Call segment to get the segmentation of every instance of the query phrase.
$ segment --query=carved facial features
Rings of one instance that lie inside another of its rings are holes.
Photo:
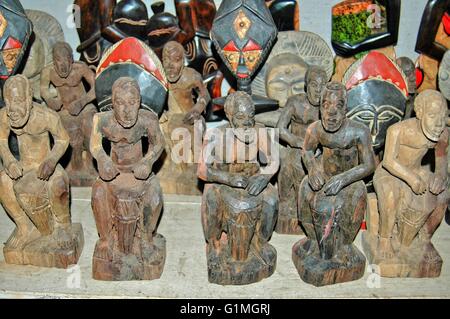
[[[323,93],[322,98],[320,109],[321,117],[322,124],[325,130],[329,132],[334,132],[338,131],[344,122],[346,118],[346,105],[347,103],[346,98],[345,87],[341,86],[339,83],[331,82],[331,86],[326,88]]]
[[[65,49],[66,48],[62,48],[53,53],[53,59],[54,67],[58,75],[62,78],[67,78],[69,75],[72,69],[73,65],[73,58],[72,53]]]
[[[266,92],[268,97],[273,99],[278,100],[280,107],[284,107],[287,101],[291,96],[302,93],[304,92],[305,78],[307,67],[306,63],[301,58],[289,53],[281,54],[273,58],[268,65],[266,76]],[[319,100],[320,102],[320,95]]]
[[[225,106],[225,111],[228,118],[234,134],[240,141],[245,143],[249,143],[253,141],[255,137],[255,129],[254,131],[255,123],[255,108],[252,100],[250,96],[243,92],[237,92],[232,95],[228,97]]]
[[[307,84],[307,88],[306,90],[309,102],[315,106],[320,106],[320,100],[322,92],[325,87],[327,83],[327,76],[324,70],[313,68],[307,74],[307,79],[306,77]]]
[[[133,127],[136,123],[138,118],[138,114],[141,102],[140,93],[136,88],[126,84],[121,87],[117,87],[113,92],[113,107],[114,115],[116,120],[121,126],[125,128],[129,128]]]
[[[18,129],[24,127],[28,122],[32,106],[32,96],[29,85],[28,81],[25,77],[21,76],[17,77],[10,78],[10,83],[5,84],[5,102],[7,110],[7,113],[11,127]]]
[[[364,104],[356,107],[347,113],[347,117],[364,124],[370,128],[373,148],[376,149],[380,148],[384,145],[386,132],[389,126],[403,119],[404,113],[399,109],[390,105],[383,105],[379,106],[371,104]]]
[[[416,108],[416,113],[417,117],[420,121],[421,128],[425,136],[430,140],[434,142],[437,142],[445,128],[447,116],[447,108],[446,101],[440,97],[436,94],[427,98],[422,105]],[[441,93],[435,92],[439,94]]]
[[[163,51],[163,66],[168,80],[172,83],[178,81],[181,76],[184,65],[184,51],[183,47],[179,43],[171,41],[172,42],[167,43]]]
[[[235,42],[232,39],[223,49],[223,53],[227,61],[231,67],[232,72],[235,73],[238,78],[243,79],[247,79],[252,75],[256,68],[259,64],[261,58],[262,52],[262,48],[256,42],[251,39],[249,39],[242,49],[243,50],[239,49]]]

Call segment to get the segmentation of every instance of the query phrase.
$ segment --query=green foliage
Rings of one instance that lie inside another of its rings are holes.
[[[352,45],[357,43],[363,40],[371,35],[372,31],[369,27],[367,21],[372,13],[368,11],[364,11],[356,14],[350,14],[335,16],[333,16],[332,23],[333,27],[332,32],[332,40],[339,42],[346,42]]]

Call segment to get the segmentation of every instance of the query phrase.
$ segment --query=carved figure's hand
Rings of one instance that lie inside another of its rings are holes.
[[[234,174],[230,177],[229,184],[230,186],[240,188],[246,188],[249,182],[247,177],[240,175],[234,175]]]
[[[147,180],[150,175],[152,171],[152,167],[150,165],[143,163],[138,163],[133,169],[134,176],[138,179],[143,180]]]
[[[195,121],[200,119],[201,115],[200,113],[194,110],[189,112],[188,112],[184,118],[183,121],[185,124],[193,125]]]
[[[42,180],[48,180],[55,170],[57,163],[58,162],[51,158],[49,158],[43,161],[38,169],[38,178]]]
[[[423,194],[427,191],[428,185],[429,184],[425,181],[419,176],[417,176],[412,182],[410,186],[414,193],[418,194],[419,195]]]
[[[447,187],[447,180],[436,174],[430,179],[429,188],[430,192],[433,194],[437,195],[443,192]]]
[[[11,179],[16,180],[23,176],[23,169],[21,165],[18,161],[12,161],[6,168],[5,166],[5,171],[6,173]]]
[[[269,182],[269,180],[266,176],[262,175],[256,175],[249,178],[248,184],[246,188],[250,195],[255,196],[259,195],[267,186]]]
[[[324,185],[323,190],[327,196],[334,196],[338,194],[342,189],[345,185],[345,181],[343,176],[339,174],[334,176]]]
[[[309,173],[309,183],[311,187],[314,191],[318,191],[322,188],[325,183],[325,177],[322,171],[318,170],[316,170]]]
[[[106,157],[99,161],[98,160],[98,164],[99,174],[101,178],[102,179],[106,181],[110,181],[114,179],[120,172],[117,170],[112,161],[109,157]]]

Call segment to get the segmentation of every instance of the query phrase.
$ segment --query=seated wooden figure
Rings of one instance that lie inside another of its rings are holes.
[[[315,66],[311,66],[306,73],[306,79],[307,93],[299,94],[293,96],[288,99],[286,106],[281,112],[280,119],[277,126],[280,130],[280,139],[287,144],[287,148],[280,149],[281,157],[281,163],[277,181],[280,205],[278,220],[276,226],[276,232],[284,234],[300,234],[301,230],[297,214],[297,197],[300,184],[305,175],[301,158],[301,154],[307,127],[312,123],[319,119],[319,109],[321,93],[327,82],[328,77],[326,73],[322,68]]]
[[[42,71],[41,78],[41,95],[49,108],[58,112],[64,126],[70,136],[71,156],[66,169],[69,175],[72,186],[91,186],[97,177],[97,173],[94,167],[92,157],[89,151],[89,139],[92,128],[92,118],[97,111],[95,106],[91,103],[95,100],[95,79],[94,72],[83,62],[74,62],[72,49],[68,43],[62,42],[57,42],[53,48],[53,64],[48,66]],[[51,90],[51,86],[55,87],[58,93],[56,98]],[[88,93],[85,89],[84,82],[90,86]]]
[[[201,150],[201,142],[196,145],[195,141],[201,141],[204,132],[205,126],[205,121],[202,115],[206,107],[210,100],[210,96],[206,87],[203,82],[202,77],[197,71],[189,67],[184,66],[185,61],[184,48],[179,42],[171,41],[164,46],[163,53],[163,65],[169,84],[168,111],[163,114],[160,121],[166,142],[166,155],[162,168],[158,173],[164,193],[174,194],[195,195],[202,194],[198,187],[196,172],[197,165],[193,165]],[[176,135],[174,130],[183,130],[185,133],[182,138],[185,143],[190,136],[190,149],[184,150],[182,163],[176,162],[172,156],[177,152],[176,147],[181,143],[171,135]]]
[[[265,130],[256,137],[258,126],[255,126],[255,108],[251,96],[244,92],[239,91],[228,96],[225,105],[225,111],[230,124],[219,129],[220,136],[215,136],[214,141],[209,143],[205,141],[204,152],[215,142],[215,146],[209,157],[204,155],[199,165],[198,177],[206,182],[202,204],[202,223],[207,245],[208,278],[210,282],[223,285],[240,285],[254,283],[272,275],[276,266],[276,249],[268,243],[272,234],[277,217],[278,203],[276,190],[269,182],[278,169],[279,163],[271,157],[268,145],[268,137]],[[220,154],[227,154],[226,159],[220,158]]]
[[[0,200],[5,210],[15,223],[16,228],[6,243],[3,250],[6,263],[50,267],[66,268],[72,264],[76,264],[82,251],[84,242],[81,224],[71,224],[69,203],[70,199],[69,180],[65,170],[57,163],[66,151],[69,144],[69,137],[63,126],[57,113],[47,108],[32,102],[32,89],[29,81],[24,75],[18,75],[10,78],[6,81],[4,88],[4,95],[6,107],[0,110],[0,155],[5,168],[0,174]],[[8,146],[8,138],[11,134],[15,134],[18,140],[20,160],[16,160]],[[51,148],[50,134],[53,139],[53,147]]]
[[[359,230],[366,211],[367,201],[366,187],[362,179],[372,173],[375,168],[374,158],[369,129],[362,124],[346,118],[346,109],[347,99],[345,87],[338,82],[329,82],[322,93],[320,109],[321,120],[315,122],[308,127],[305,138],[303,160],[308,173],[300,185],[299,198],[299,218],[307,236],[293,246],[293,261],[301,277],[305,282],[318,286],[322,286],[356,280],[363,276],[365,269],[365,256],[352,244]],[[316,151],[321,146],[322,154],[320,159],[316,158]]]
[[[158,178],[152,172],[153,163],[162,155],[164,140],[160,130],[157,115],[151,111],[140,109],[140,89],[134,78],[122,77],[114,82],[112,92],[113,110],[95,114],[90,144],[92,154],[97,161],[100,176],[94,184],[92,191],[92,205],[98,232],[100,237],[95,248],[93,260],[93,278],[99,280],[147,280],[156,279],[161,276],[165,261],[165,238],[156,232],[157,223],[162,210],[163,200]],[[108,156],[103,147],[102,140],[111,142],[111,152]],[[148,138],[148,151],[144,156],[142,138]]]
[[[371,211],[368,220],[368,230],[363,235],[363,246],[369,261],[379,267],[381,277],[436,277],[440,275],[442,263],[441,257],[431,242],[431,238],[443,219],[447,206],[448,193],[447,188],[447,161],[448,131],[445,126],[447,117],[447,102],[440,92],[426,89],[415,98],[416,117],[398,123],[388,128],[384,158],[374,174],[374,185],[378,201],[378,212]],[[430,149],[434,154],[434,170],[422,165],[422,161]]]

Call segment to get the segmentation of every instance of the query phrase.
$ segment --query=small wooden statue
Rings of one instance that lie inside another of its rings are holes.
[[[53,48],[53,64],[48,66],[42,71],[41,80],[41,95],[48,106],[53,110],[57,111],[70,137],[71,153],[71,157],[66,169],[70,177],[72,186],[91,186],[97,175],[97,173],[93,165],[92,157],[89,151],[89,139],[92,128],[92,118],[97,111],[95,106],[92,103],[95,98],[95,76],[93,71],[83,62],[74,62],[72,50],[69,44],[64,42],[57,42]],[[51,85],[55,87],[58,93],[56,98],[50,89]],[[89,86],[89,92],[85,91],[84,80]]]
[[[5,82],[4,93],[6,108],[0,110],[0,154],[5,168],[0,174],[0,200],[5,210],[15,223],[16,228],[4,246],[3,252],[7,263],[48,267],[66,268],[72,264],[76,264],[82,251],[84,242],[81,224],[71,224],[70,210],[69,205],[70,200],[69,181],[67,174],[58,162],[66,150],[69,144],[69,137],[63,126],[57,113],[47,108],[32,102],[32,90],[28,79],[21,74],[10,78]],[[8,137],[14,133],[18,138],[20,160],[15,159],[8,146]],[[49,134],[53,139],[53,147],[51,148]]]
[[[194,152],[200,153],[201,149],[201,143],[205,125],[205,121],[202,114],[210,100],[210,96],[207,89],[203,83],[201,75],[193,69],[184,66],[184,48],[179,42],[171,41],[165,45],[163,52],[163,64],[169,84],[168,111],[162,116],[161,123],[167,144],[165,161],[159,175],[161,178],[163,189],[165,193],[196,195],[200,194],[197,184],[196,166],[193,161],[200,156]],[[175,145],[180,141],[174,141],[172,135],[176,129],[184,129],[189,134],[190,140],[189,146],[187,150],[188,154],[183,154],[183,161],[176,164],[172,157]]]
[[[156,232],[156,226],[162,210],[163,198],[158,179],[152,172],[153,163],[161,156],[164,146],[164,140],[160,130],[157,115],[149,110],[139,109],[141,102],[139,85],[133,78],[123,77],[115,81],[112,90],[112,111],[98,113],[94,116],[93,127],[90,144],[92,153],[98,164],[100,176],[94,184],[92,191],[92,205],[98,232],[100,237],[95,248],[93,260],[93,278],[99,280],[147,280],[156,279],[161,276],[165,261],[165,238]],[[107,140],[111,145],[111,152],[108,156],[103,147],[103,140]],[[148,152],[143,154],[142,137],[148,138]]]
[[[293,246],[293,260],[302,280],[316,286],[321,286],[345,282],[361,278],[365,270],[365,256],[352,244],[359,230],[366,211],[367,201],[366,187],[362,179],[371,174],[375,168],[374,156],[368,128],[362,124],[346,118],[347,97],[345,86],[336,82],[329,82],[322,93],[320,109],[321,120],[315,122],[308,127],[305,138],[303,160],[308,173],[300,185],[299,198],[299,218],[307,236]],[[316,158],[316,151],[320,146],[322,150],[321,158]]]
[[[269,182],[278,169],[278,162],[271,160],[270,145],[266,131],[262,126],[255,126],[255,108],[251,96],[244,92],[238,91],[228,96],[225,105],[225,111],[230,124],[219,129],[220,134],[205,144],[202,160],[199,165],[198,177],[206,182],[202,204],[202,223],[207,245],[208,278],[210,282],[223,285],[240,285],[254,283],[272,275],[276,266],[276,249],[268,243],[272,234],[277,217],[278,203],[276,190]],[[211,145],[215,145],[209,157],[206,153]],[[262,167],[262,163],[273,163],[268,171],[266,166]],[[226,159],[219,157],[227,153]],[[262,127],[262,133],[257,129]]]
[[[280,209],[278,219],[276,226],[276,232],[284,234],[300,234],[301,230],[298,222],[297,211],[298,193],[300,184],[303,179],[305,174],[301,160],[302,150],[306,133],[307,127],[312,123],[319,120],[319,109],[321,93],[327,82],[328,76],[324,70],[315,66],[313,66],[308,69],[306,76],[307,93],[298,94],[289,98],[286,105],[283,109],[277,126],[280,130],[280,140],[287,144],[287,148],[281,149],[281,161],[280,170],[278,176],[278,189],[280,204]]]
[[[426,90],[418,95],[415,101],[416,117],[395,124],[388,129],[384,158],[374,174],[374,185],[378,201],[378,212],[371,210],[368,220],[368,230],[363,237],[363,246],[369,261],[379,266],[381,276],[392,277],[436,277],[440,275],[442,260],[439,254],[431,242],[431,238],[443,219],[447,206],[448,193],[447,188],[447,164],[448,132],[445,126],[447,117],[447,104],[445,99],[438,91]],[[422,161],[429,150],[434,150],[434,170],[422,165]]]

